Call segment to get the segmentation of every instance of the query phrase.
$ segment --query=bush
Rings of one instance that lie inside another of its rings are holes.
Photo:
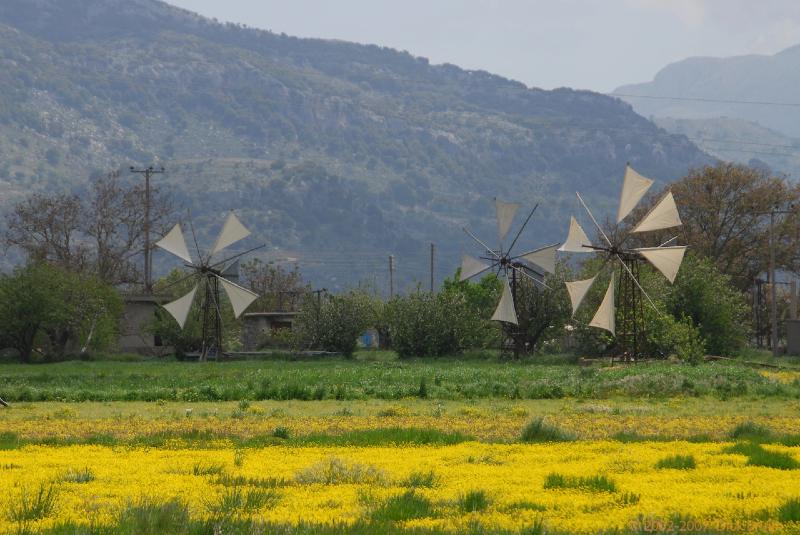
[[[339,353],[351,357],[357,346],[357,339],[374,321],[373,298],[362,291],[354,290],[347,293],[338,295],[326,295],[322,299],[312,295],[307,296],[302,303],[294,325],[295,344],[302,349],[314,349]]]
[[[671,290],[665,300],[667,310],[675,317],[686,317],[696,326],[705,342],[707,351],[715,355],[732,355],[744,345],[748,337],[748,310],[743,295],[734,288],[729,277],[719,272],[709,259],[700,258],[688,252]]]
[[[657,315],[652,309],[647,309],[647,351],[650,355],[666,357],[674,356],[683,361],[693,364],[699,364],[705,354],[705,342],[700,332],[699,328],[695,327],[689,319],[684,317],[679,320],[668,314]]]
[[[396,298],[386,306],[386,319],[393,347],[401,358],[416,357],[437,357],[462,353],[465,350],[481,345],[485,339],[487,325],[463,294],[455,291],[444,291],[437,294],[418,291],[407,296]]]

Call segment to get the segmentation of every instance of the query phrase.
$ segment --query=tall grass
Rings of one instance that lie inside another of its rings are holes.
[[[402,521],[420,518],[428,517],[433,515],[433,507],[430,501],[426,498],[418,494],[413,490],[409,490],[402,494],[393,496],[389,498],[375,510],[371,513],[371,519],[376,522],[397,521]]]
[[[760,466],[785,470],[792,470],[800,468],[800,463],[789,454],[787,453],[768,450],[759,444],[751,442],[738,443],[725,449],[725,453],[731,453],[743,455],[748,458],[747,465],[754,466]]]
[[[575,436],[553,425],[546,423],[542,417],[537,417],[530,421],[523,430],[520,436],[520,441],[524,442],[533,443],[566,442],[575,440]]]
[[[11,501],[8,512],[8,517],[12,522],[23,524],[32,521],[40,520],[50,516],[56,511],[58,491],[56,487],[52,484],[41,483],[35,492],[30,493],[23,491],[18,499]]]
[[[658,469],[667,469],[690,470],[696,468],[696,463],[694,457],[691,455],[675,455],[663,458],[658,461],[655,466]]]
[[[603,475],[587,476],[568,476],[558,473],[551,473],[546,476],[543,487],[546,489],[576,489],[594,492],[616,492],[616,485],[614,481]]]
[[[356,463],[349,463],[336,457],[330,457],[299,472],[295,475],[295,481],[300,484],[309,484],[320,483],[329,485],[342,484],[385,484],[388,479],[384,471],[372,465],[367,465]]]

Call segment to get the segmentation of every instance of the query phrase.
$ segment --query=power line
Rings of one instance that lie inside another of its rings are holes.
[[[691,101],[711,103],[736,104],[745,105],[759,105],[789,107],[800,107],[800,103],[775,102],[771,101],[755,101],[727,99],[718,99],[699,97],[683,97],[629,94],[612,92],[606,94],[609,96],[632,98],[639,98],[657,100]]]

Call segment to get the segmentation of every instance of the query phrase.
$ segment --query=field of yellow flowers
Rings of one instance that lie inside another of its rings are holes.
[[[5,491],[0,498],[0,507],[11,512],[17,503],[34,500],[42,490],[53,495],[52,509],[40,518],[20,519],[6,514],[0,523],[0,531],[11,534],[23,527],[39,531],[63,522],[79,525],[109,525],[123,507],[143,499],[162,503],[178,497],[188,505],[192,518],[209,519],[228,513],[272,525],[352,523],[384,516],[404,528],[434,528],[457,533],[480,526],[488,532],[503,530],[515,532],[541,525],[558,532],[585,533],[674,525],[677,532],[712,528],[721,531],[797,533],[800,524],[780,522],[776,512],[788,501],[800,495],[797,472],[749,465],[746,455],[731,452],[729,443],[647,442],[629,444],[603,440],[552,444],[486,444],[471,442],[450,446],[326,447],[274,447],[240,450],[230,448],[190,449],[181,447],[153,449],[97,446],[31,446],[0,452],[0,473]],[[659,467],[659,463],[677,454],[693,459],[692,468]],[[411,496],[424,506],[394,511],[386,504]],[[770,450],[797,456],[798,447],[769,446]]]
[[[624,532],[800,533],[800,460],[798,402],[741,401],[736,407],[712,400],[582,403],[561,400],[512,403],[455,404],[427,403],[227,403],[186,406],[177,404],[22,404],[0,414],[0,533],[76,533],[113,528],[130,508],[179,502],[185,510],[185,520],[217,527],[244,521],[257,532],[318,532],[319,526],[359,526],[363,533],[573,533]],[[396,434],[409,429],[436,431],[440,435]],[[522,432],[531,420],[542,424],[534,431]]]

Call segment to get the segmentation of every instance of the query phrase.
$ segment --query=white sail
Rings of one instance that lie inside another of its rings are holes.
[[[498,235],[499,241],[503,241],[507,235],[516,213],[520,206],[518,203],[508,203],[495,199],[497,219]]]
[[[234,311],[235,318],[238,318],[251,303],[256,300],[259,296],[251,291],[235,284],[223,278],[218,277],[225,291],[229,298]]]
[[[231,212],[228,216],[221,232],[216,241],[211,253],[212,256],[228,246],[250,235],[250,231],[242,225],[242,224],[235,215]]]
[[[617,223],[621,222],[636,206],[652,185],[654,181],[639,174],[628,165],[626,168],[623,186],[621,193],[617,217]]]
[[[518,323],[514,305],[513,298],[508,280],[506,279],[502,295],[499,304],[490,320],[511,323],[517,325]]]
[[[582,228],[573,216],[570,221],[570,225],[567,239],[565,241],[557,250],[563,252],[582,252],[584,253],[593,251],[589,248],[583,246],[586,245],[591,245],[591,242]]]
[[[612,276],[608,288],[601,304],[590,323],[589,326],[595,327],[607,330],[613,335],[615,334],[615,315],[614,292],[614,277]]]
[[[674,198],[671,192],[668,192],[647,214],[631,232],[643,232],[664,229],[682,225]]]
[[[566,287],[572,304],[572,313],[574,315],[596,278],[596,276],[589,279],[569,282],[565,282]]]
[[[192,305],[194,297],[197,291],[198,287],[196,284],[195,286],[189,293],[178,299],[163,306],[163,308],[175,318],[181,329],[184,327],[187,317]]]
[[[462,281],[466,280],[486,270],[490,267],[474,257],[467,255],[462,255],[462,262],[460,280]]]
[[[555,273],[555,264],[556,260],[555,255],[558,245],[552,245],[533,251],[522,256],[523,259],[540,267],[548,273]]]
[[[192,263],[192,259],[185,241],[180,224],[178,223],[160,240],[155,245],[179,257],[187,262]]]
[[[673,246],[671,247],[663,247],[641,248],[635,249],[666,277],[670,283],[673,283],[680,268],[687,246]]]

